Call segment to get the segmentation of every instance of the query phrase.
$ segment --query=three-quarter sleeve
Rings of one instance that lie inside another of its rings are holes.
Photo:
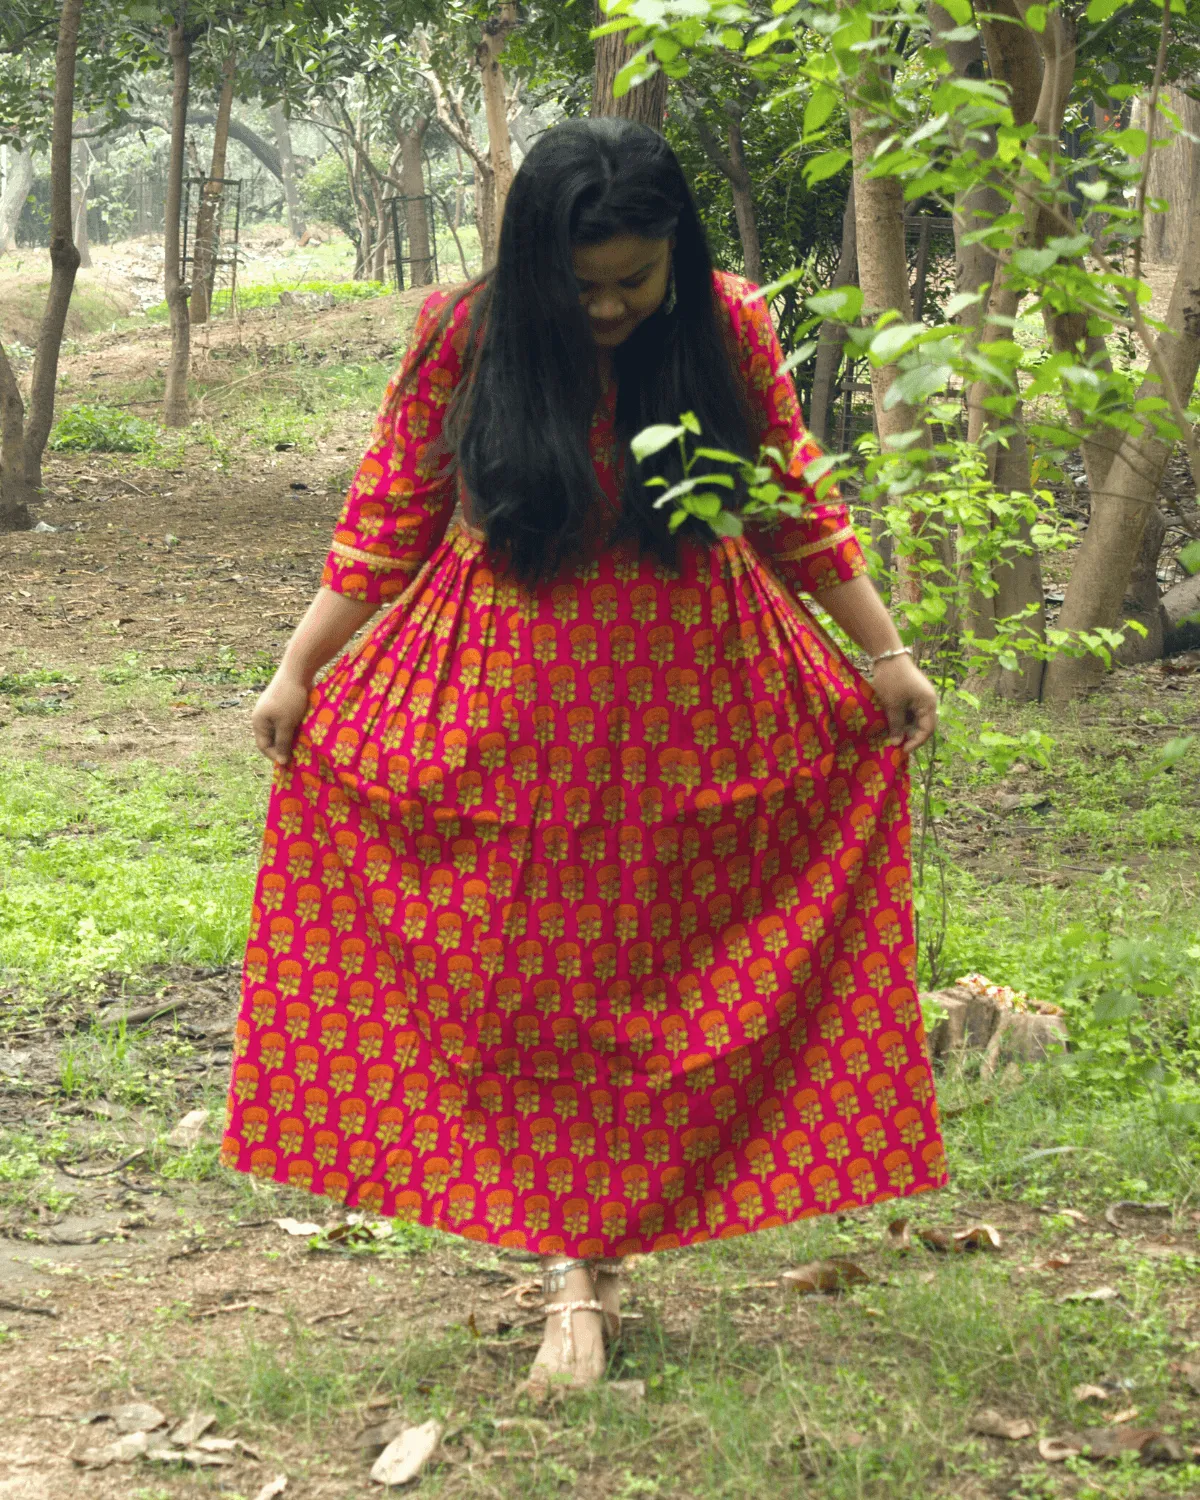
[[[759,443],[780,453],[784,465],[775,475],[777,482],[804,502],[804,514],[798,518],[779,514],[768,521],[756,519],[746,526],[746,536],[790,588],[812,594],[848,582],[866,572],[866,563],[844,502],[832,486],[821,498],[803,473],[822,451],[806,430],[792,379],[782,368],[784,356],[764,300],[743,300],[755,287],[740,278],[720,276],[719,295],[726,306]]]
[[[466,298],[460,301],[447,327],[438,327],[451,293],[438,290],[421,307],[406,358],[387,388],[372,441],[357,471],[338,522],[321,581],[325,588],[362,602],[387,603],[403,592],[444,534],[453,507],[454,485],[450,455],[441,439],[447,404],[460,376],[468,319]]]

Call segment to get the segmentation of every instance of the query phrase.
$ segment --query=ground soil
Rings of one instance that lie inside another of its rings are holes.
[[[67,1209],[32,1208],[0,1225],[0,1465],[0,1500],[122,1500],[132,1494],[163,1500],[220,1492],[251,1497],[278,1472],[291,1476],[287,1494],[309,1499],[367,1495],[366,1460],[354,1443],[355,1430],[395,1410],[387,1393],[359,1395],[346,1410],[337,1446],[296,1422],[255,1435],[256,1453],[209,1474],[146,1466],[82,1469],[70,1453],[96,1439],[87,1415],[135,1398],[156,1401],[230,1346],[283,1349],[299,1327],[359,1353],[420,1333],[431,1340],[465,1328],[461,1400],[513,1388],[538,1339],[519,1309],[530,1266],[484,1248],[454,1245],[405,1261],[291,1237],[275,1221],[284,1211],[329,1220],[329,1206],[312,1200],[256,1199],[253,1183],[171,1181],[137,1161],[113,1170],[146,1139],[138,1110],[66,1102],[58,1092],[62,1043],[82,1017],[66,1005],[28,1033],[10,1033],[0,1060],[0,1124],[37,1133],[65,1119],[76,1173],[100,1173],[90,1181],[57,1173],[53,1189],[73,1198]],[[241,451],[231,471],[165,472],[98,455],[49,457],[41,518],[57,530],[5,537],[0,597],[0,665],[104,666],[133,652],[177,670],[228,649],[242,664],[261,658],[264,674],[316,586],[348,468],[365,442],[372,413],[356,412],[313,454]],[[53,745],[36,736],[38,751],[64,759],[146,756],[185,760],[245,740],[252,685],[205,704],[155,708],[87,722],[74,717]],[[276,367],[302,332],[304,358],[393,357],[398,343],[396,310],[367,303],[304,316],[302,329],[265,314],[213,327],[197,344],[198,367],[209,374],[239,351],[257,349],[260,369]],[[159,999],[179,1005],[154,1026],[177,1029],[196,1049],[173,1076],[180,1113],[223,1088],[237,998],[236,970],[156,975]],[[1015,1277],[1059,1277],[1064,1290],[1102,1284],[1131,1246],[1196,1240],[1193,1222],[1138,1222],[1073,1255],[1069,1270],[1047,1271],[1044,1223],[1034,1206],[990,1206]],[[643,1261],[631,1271],[632,1310],[650,1310],[670,1353],[683,1360],[708,1292],[686,1257]],[[734,1288],[731,1316],[747,1336],[806,1343],[815,1370],[835,1367],[847,1351],[775,1280]],[[152,378],[166,362],[165,329],[98,336],[66,361],[66,378],[76,391]],[[963,811],[956,826],[962,858],[1001,870],[1021,855],[1021,827],[992,800]],[[479,1463],[483,1493],[519,1495],[521,1470],[506,1469],[502,1443],[493,1455],[449,1447],[446,1462]],[[577,1496],[612,1496],[614,1478],[575,1455]],[[1176,689],[1148,670],[1125,680],[1153,702]],[[1177,1325],[1198,1337],[1197,1311],[1181,1297]],[[871,1276],[891,1275],[878,1247],[861,1257]],[[930,1255],[910,1274],[937,1277],[946,1261]],[[21,754],[24,727],[13,721],[7,743]],[[138,1004],[114,994],[112,1007]]]

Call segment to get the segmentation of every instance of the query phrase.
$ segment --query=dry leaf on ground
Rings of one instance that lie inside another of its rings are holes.
[[[1177,1374],[1195,1395],[1200,1395],[1200,1362],[1192,1362],[1181,1362],[1172,1366],[1173,1373]]]
[[[322,1233],[321,1226],[308,1222],[303,1222],[289,1217],[274,1219],[277,1226],[290,1235],[300,1237],[311,1237]]]
[[[1108,1416],[1106,1421],[1115,1426],[1130,1422],[1139,1415],[1139,1408],[1135,1406],[1130,1406]]]
[[[900,1218],[891,1221],[885,1228],[883,1244],[885,1248],[897,1252],[907,1252],[912,1246],[911,1226],[908,1220]]]
[[[182,1117],[168,1134],[166,1138],[167,1144],[184,1149],[194,1146],[200,1142],[210,1118],[210,1111],[206,1109],[197,1109],[189,1112]]]
[[[286,1475],[280,1474],[263,1486],[255,1495],[254,1500],[275,1500],[286,1491],[288,1480]]]
[[[781,1279],[787,1288],[801,1295],[820,1293],[835,1294],[851,1286],[868,1283],[870,1278],[855,1262],[842,1258],[833,1258],[813,1262],[783,1273]]]
[[[941,1253],[947,1253],[954,1249],[954,1240],[951,1232],[941,1228],[922,1228],[917,1231],[919,1239],[926,1248]]]
[[[624,1405],[630,1407],[640,1406],[644,1402],[646,1394],[646,1385],[644,1380],[631,1378],[606,1382],[604,1388],[608,1393]]]
[[[1043,1460],[1050,1462],[1062,1462],[1071,1457],[1079,1456],[1083,1450],[1082,1441],[1073,1437],[1043,1438],[1038,1442],[1038,1451]]]
[[[1074,1400],[1081,1402],[1093,1401],[1102,1402],[1110,1400],[1113,1393],[1101,1386],[1094,1384],[1083,1383],[1076,1386],[1073,1391]]]
[[[994,1226],[984,1223],[978,1223],[954,1232],[953,1237],[955,1248],[961,1251],[999,1251],[1002,1245],[1001,1236]]]
[[[1056,1300],[1060,1303],[1072,1303],[1093,1302],[1104,1303],[1118,1300],[1122,1294],[1117,1290],[1107,1285],[1090,1290],[1079,1290],[1063,1294]]]
[[[1074,1262],[1070,1254],[1060,1252],[1044,1259],[1033,1263],[1033,1270],[1059,1270],[1067,1268]]]
[[[133,1432],[104,1444],[80,1446],[72,1450],[69,1456],[73,1462],[81,1467],[90,1469],[106,1467],[113,1463],[130,1463],[148,1452],[150,1437],[144,1432]]]
[[[197,1468],[225,1466],[234,1463],[233,1458],[227,1454],[208,1451],[198,1446],[188,1448],[158,1447],[149,1449],[145,1455],[148,1461],[157,1463],[170,1464],[180,1463],[188,1467]]]
[[[1006,1418],[991,1408],[982,1410],[972,1417],[969,1424],[971,1430],[978,1434],[1015,1441],[1032,1436],[1034,1429],[1033,1423],[1025,1419],[1014,1419]]]
[[[434,1419],[420,1426],[408,1428],[388,1445],[373,1465],[370,1476],[373,1482],[385,1485],[398,1485],[406,1483],[417,1477],[437,1449],[443,1433],[443,1425]]]
[[[166,1424],[167,1418],[160,1410],[146,1403],[134,1402],[113,1409],[106,1414],[113,1423],[117,1431],[122,1433],[151,1432]]]
[[[172,1444],[183,1447],[190,1447],[216,1424],[216,1414],[204,1412],[194,1412],[175,1426],[169,1433],[169,1440]]]

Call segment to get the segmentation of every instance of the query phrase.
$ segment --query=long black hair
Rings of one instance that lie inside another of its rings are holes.
[[[629,536],[669,565],[676,558],[676,539],[645,480],[658,474],[673,483],[683,476],[675,445],[640,466],[627,450],[631,436],[652,423],[674,423],[688,410],[698,416],[705,445],[752,454],[746,399],[715,313],[712,262],[704,231],[682,169],[668,143],[651,128],[618,117],[569,121],[541,135],[524,159],[508,194],[494,270],[478,285],[468,365],[447,429],[469,497],[471,516],[522,581],[536,583],[585,551],[594,536],[598,485],[588,446],[589,427],[600,393],[597,356],[572,265],[572,248],[626,235],[673,240],[675,308],[659,307],[614,353],[617,438],[625,457],[621,518],[607,539]],[[710,542],[713,533],[691,518],[680,530]]]

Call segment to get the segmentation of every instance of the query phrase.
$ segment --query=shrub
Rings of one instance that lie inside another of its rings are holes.
[[[97,406],[81,405],[68,409],[56,424],[50,439],[50,448],[62,451],[142,452],[152,449],[157,440],[157,430],[151,423],[125,412]]]

